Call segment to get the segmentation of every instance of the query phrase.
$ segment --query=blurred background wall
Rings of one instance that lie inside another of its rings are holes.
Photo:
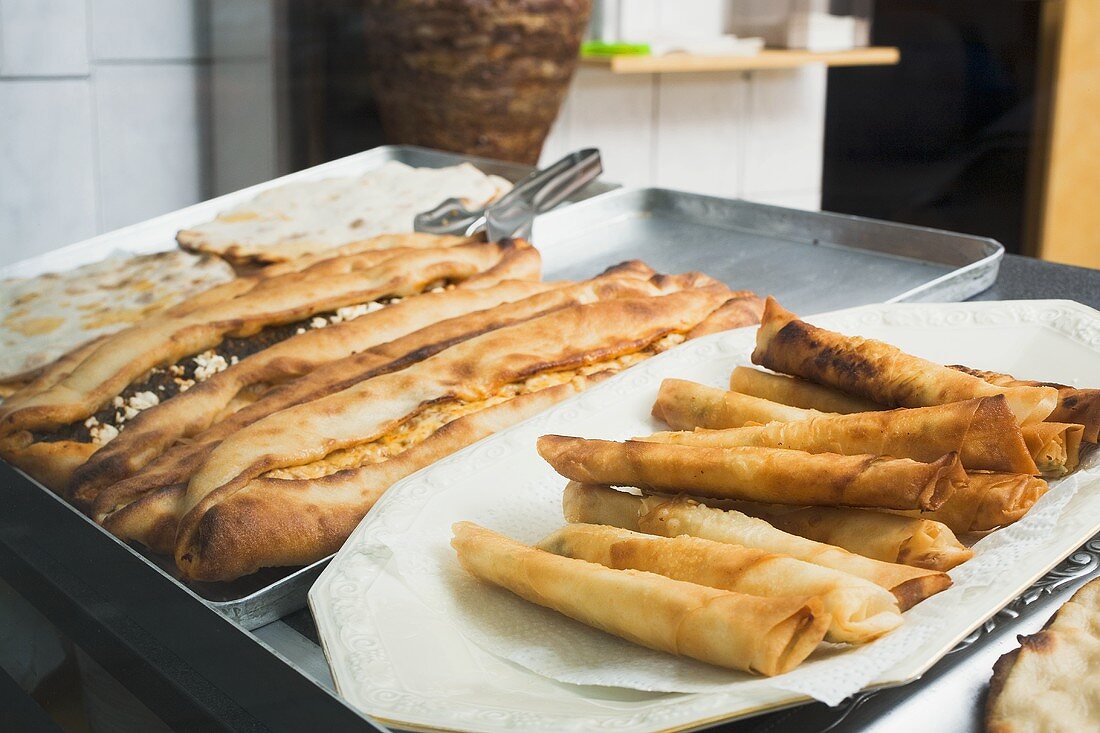
[[[817,207],[997,237],[1011,250],[1088,263],[1093,252],[1087,220],[1092,208],[1078,193],[1079,231],[1051,231],[1053,224],[1072,220],[1057,204],[1088,182],[1078,182],[1062,193],[1051,182],[1054,168],[1052,98],[1070,50],[1096,46],[1064,43],[1062,26],[1095,30],[1088,6],[1100,10],[1097,0],[1005,0],[995,3],[954,3],[947,0],[875,0],[871,43],[901,49],[896,66],[661,74],[614,74],[601,65],[581,65],[542,154],[545,162],[577,146],[599,145],[604,154],[607,179],[630,185],[666,186],[803,208]],[[387,142],[368,83],[362,3],[355,0],[0,0],[0,265],[263,180]],[[750,0],[628,0],[635,26],[652,25],[685,36],[726,22]],[[1089,64],[1086,50],[1076,94],[1062,100],[1088,99],[1088,89],[1100,89],[1100,55]],[[1060,150],[1088,149],[1080,130]],[[1051,246],[1065,241],[1084,242],[1066,254]],[[1091,120],[1088,106],[1063,119]],[[1078,8],[1075,23],[1065,24],[1067,8]],[[1073,167],[1072,154],[1062,152],[1062,168]],[[1063,180],[1088,175],[1080,168]]]

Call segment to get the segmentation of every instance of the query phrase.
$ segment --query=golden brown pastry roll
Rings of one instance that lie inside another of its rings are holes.
[[[999,386],[1031,386],[1050,387],[1058,390],[1058,404],[1046,419],[1053,422],[1074,423],[1082,425],[1084,429],[1083,440],[1090,443],[1096,443],[1100,438],[1100,389],[1084,389],[1058,383],[1017,379],[1008,374],[972,369],[959,365],[953,365],[949,368],[967,373]]]
[[[739,512],[709,507],[683,497],[638,496],[606,487],[574,483],[567,485],[563,497],[563,508],[566,521],[611,525],[666,537],[686,535],[788,555],[804,561],[854,575],[887,589],[895,596],[902,611],[950,586],[952,581],[946,573],[880,561],[849,552],[841,548],[793,535],[777,529],[764,520],[753,518]]]
[[[715,589],[642,571],[616,570],[594,563],[559,556],[520,543],[469,522],[455,523],[452,544],[463,567],[475,577],[509,590],[527,600],[640,645],[728,668],[773,675],[791,671],[822,642],[830,621],[819,597],[765,598]]]
[[[905,353],[890,344],[854,336],[848,336],[818,328],[800,320],[769,296],[752,357],[754,363],[772,370],[799,377],[892,407],[922,407],[999,394],[1004,394],[1013,413],[1022,425],[1047,419],[1057,404],[1058,394],[1054,387],[996,386],[981,379]]]
[[[1079,461],[1079,453],[1085,427],[1078,424],[1050,422],[1043,422],[1024,426],[1022,433],[1027,446],[1041,474],[1048,477],[1059,477],[1067,475],[1077,468]]]
[[[766,425],[691,432],[662,432],[640,440],[673,444],[712,447],[750,446],[793,449],[817,453],[829,452],[847,455],[882,455],[931,462],[948,453],[957,452],[964,468],[971,469],[1034,474],[1039,472],[1019,427],[1002,395],[929,407],[834,415],[819,415],[792,422],[775,422]]]
[[[740,366],[733,370],[729,383],[729,390],[796,407],[834,413],[844,413],[864,412],[886,409],[883,405],[805,380],[746,367]]]
[[[931,463],[869,455],[852,456],[758,447],[712,448],[631,441],[619,442],[549,435],[540,437],[536,446],[541,456],[566,478],[584,483],[637,487],[642,489],[772,503],[804,505],[884,507],[899,509],[936,509],[967,479],[956,454],[950,453]]]
[[[1048,484],[1042,479],[1030,475],[980,472],[969,472],[967,484],[959,489],[938,510],[921,512],[891,512],[930,519],[943,523],[957,533],[984,532],[1013,523],[1023,517],[1048,490]]]
[[[795,421],[823,413],[791,407],[774,402],[680,379],[665,379],[662,383],[652,410],[652,415],[675,429],[739,427],[749,422]]]
[[[610,568],[640,570],[723,590],[765,597],[816,596],[821,598],[830,621],[825,640],[836,642],[866,643],[898,627],[903,622],[896,600],[890,592],[870,582],[849,574],[763,550],[686,536],[668,538],[649,535],[607,525],[569,524],[538,543],[541,549],[563,556],[600,564]]]
[[[904,516],[866,509],[825,507],[793,507],[742,502],[724,502],[716,506],[725,509],[732,509],[764,520],[780,530],[820,542],[837,546],[866,557],[933,570],[947,571],[971,558],[974,553],[959,541],[952,530],[943,523],[924,518]]]

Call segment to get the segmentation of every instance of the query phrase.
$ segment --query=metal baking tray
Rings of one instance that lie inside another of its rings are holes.
[[[657,188],[617,190],[536,218],[532,240],[542,253],[545,278],[580,279],[625,259],[641,259],[662,272],[701,270],[735,287],[776,296],[796,312],[807,314],[881,302],[910,301],[961,301],[989,287],[996,278],[1004,248],[992,239],[838,214],[799,210]]]
[[[569,200],[575,202],[537,218],[532,239],[542,254],[546,279],[584,278],[625,259],[641,259],[665,273],[700,269],[736,287],[774,294],[797,311],[812,312],[892,300],[962,300],[992,284],[1004,249],[992,240],[842,215],[803,211],[660,189],[617,190],[617,185],[596,181]],[[67,269],[98,260],[115,251],[148,252],[172,249],[177,230],[203,222],[268,188],[299,181],[360,174],[393,160],[419,167],[444,167],[468,161],[486,172],[515,181],[533,171],[527,166],[409,146],[384,146],[276,179],[1,268],[0,277],[23,277]],[[231,583],[186,583],[187,587],[215,609],[247,629],[255,629],[305,606],[307,591],[328,561],[327,557],[303,568],[271,568]],[[181,584],[172,560],[133,548],[136,554]]]
[[[62,271],[100,260],[115,252],[148,253],[176,248],[175,235],[180,229],[211,220],[221,211],[248,200],[264,190],[290,183],[331,177],[354,176],[377,168],[390,161],[397,161],[416,167],[446,167],[468,162],[488,173],[516,182],[533,171],[533,167],[512,163],[412,146],[383,146],[285,176],[225,195],[143,222],[107,233],[0,268],[0,278],[29,277],[52,271]],[[187,587],[215,609],[247,629],[257,628],[305,606],[307,591],[327,562],[327,558],[302,568],[272,568],[230,583],[185,583]],[[140,557],[183,585],[172,559],[145,552],[142,548],[131,548]],[[566,201],[574,202],[615,189],[617,184],[595,181]]]

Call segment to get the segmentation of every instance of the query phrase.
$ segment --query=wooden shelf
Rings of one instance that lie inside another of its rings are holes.
[[[901,56],[897,47],[867,47],[844,51],[830,52],[816,52],[792,49],[765,49],[753,56],[697,56],[689,54],[670,54],[663,56],[646,56],[624,55],[605,57],[582,57],[582,63],[589,66],[604,67],[617,74],[686,73],[795,68],[812,64],[824,64],[828,66],[871,66],[896,64]]]

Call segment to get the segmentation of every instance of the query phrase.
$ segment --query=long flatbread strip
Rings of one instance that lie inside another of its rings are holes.
[[[728,388],[732,391],[795,407],[835,413],[867,412],[886,408],[872,401],[849,395],[834,389],[801,379],[742,366],[737,366],[731,374]]]
[[[815,453],[829,452],[847,455],[884,455],[929,462],[951,452],[957,452],[964,467],[968,469],[1034,474],[1039,472],[1024,437],[1003,397],[999,395],[929,407],[834,415],[808,415],[803,419],[790,422],[775,421],[766,425],[688,432],[659,433],[645,440],[675,444],[716,447],[753,446],[796,449]],[[708,394],[711,389],[698,384],[697,390]]]
[[[696,427],[715,428],[740,427],[749,422],[766,423],[776,421],[785,422],[804,419],[811,416],[827,414],[788,406],[767,400],[698,384],[687,380],[669,378],[663,380],[652,410],[652,415],[677,430],[691,429]]]
[[[584,485],[573,482],[566,486],[563,496],[563,511],[567,521],[610,525],[666,537],[684,535],[761,549],[771,553],[784,554],[812,563],[860,577],[888,590],[895,596],[902,611],[950,586],[952,582],[946,573],[879,561],[849,552],[843,549],[786,533],[761,520],[740,513],[706,506],[682,497],[675,499],[652,496],[636,496],[607,487]]]
[[[365,515],[393,483],[477,441],[536,414],[608,376],[596,374],[509,400],[450,422],[419,443],[389,459],[309,481],[266,478],[253,479],[245,487],[216,504],[216,510],[203,514],[193,538],[187,546],[190,573],[204,580],[230,580],[266,567],[306,565],[336,552]],[[104,526],[122,539],[139,542],[158,553],[171,555],[175,550],[180,507],[187,485],[176,485],[153,491],[104,518]]]
[[[967,483],[937,510],[921,512],[900,512],[908,516],[917,516],[943,523],[956,533],[985,532],[1010,524],[1021,519],[1049,489],[1047,482],[1040,478],[1029,475],[980,472],[969,472]]]
[[[947,571],[971,558],[974,552],[962,544],[948,525],[920,516],[904,516],[866,509],[823,507],[792,507],[744,502],[723,502],[715,504],[704,499],[703,503],[737,511],[765,520],[773,526],[786,532],[827,544],[834,545],[869,558],[932,570]]]
[[[1,409],[0,432],[19,430],[48,430],[86,418],[155,366],[171,363],[217,345],[227,336],[250,336],[265,326],[290,323],[324,312],[385,297],[420,293],[425,286],[440,279],[462,280],[491,267],[513,252],[531,249],[524,243],[466,245],[413,251],[389,250],[380,262],[375,252],[321,261],[307,269],[261,280],[251,289],[235,298],[214,302],[183,315],[163,314],[108,338],[66,377],[42,392],[27,397],[13,410]]]
[[[117,508],[118,500],[139,495],[143,487],[156,487],[187,480],[200,453],[207,455],[222,438],[276,411],[341,390],[367,378],[415,363],[463,340],[567,306],[594,301],[674,292],[697,284],[695,274],[659,275],[642,263],[633,260],[610,268],[603,274],[581,283],[546,284],[510,281],[468,289],[469,279],[453,290],[411,298],[344,323],[299,335],[262,351],[176,397],[139,415],[126,429],[73,478],[73,498],[83,501],[96,500],[98,514]],[[269,392],[232,415],[224,414],[238,394],[256,384],[272,384],[307,373],[304,377]],[[115,498],[100,502],[96,496],[104,485]],[[169,446],[184,436],[190,439],[186,445]],[[148,469],[133,477],[137,467]]]
[[[766,597],[818,596],[831,620],[826,640],[835,642],[866,643],[898,627],[903,622],[896,600],[887,590],[860,578],[784,555],[771,553],[762,550],[686,536],[667,538],[644,534],[606,525],[568,524],[541,541],[537,547],[555,554],[596,563],[615,569],[632,569],[656,573],[671,578],[734,592]]]
[[[93,463],[80,472],[99,476],[74,476],[75,498],[94,499],[93,514],[97,519],[150,490],[186,480],[225,437],[275,412],[349,388],[358,382],[406,367],[465,340],[572,305],[598,301],[675,292],[696,284],[694,275],[659,275],[639,261],[621,263],[589,281],[564,285],[518,300],[511,297],[516,285],[546,289],[533,283],[508,283],[475,291],[457,290],[410,299],[347,323],[348,327],[375,316],[374,322],[356,326],[353,342],[365,351],[317,366],[309,374],[264,394],[262,398],[229,415],[219,415],[242,381],[254,379],[254,375],[238,376],[237,370],[260,358],[259,372],[285,367],[286,355],[264,356],[280,345],[249,358],[173,400],[140,414],[121,436],[106,447],[102,461],[119,460],[114,468]],[[138,462],[160,450],[161,454],[135,475],[123,478],[131,462]],[[191,439],[165,450],[165,440],[175,439],[182,432]],[[502,299],[514,301],[473,313],[473,304],[490,305]],[[192,435],[186,425],[206,425],[217,416],[217,422]],[[341,327],[337,326],[304,335],[323,334]],[[366,349],[365,340],[374,340],[376,344]]]
[[[978,378],[903,352],[892,345],[855,336],[847,336],[810,325],[784,309],[769,296],[751,361],[772,370],[799,377],[892,407],[922,407],[999,394],[1004,394],[1014,415],[1020,424],[1039,422],[1047,418],[1057,405],[1058,391],[1049,387],[998,387]]]
[[[648,490],[696,494],[718,498],[800,505],[882,507],[898,509],[933,509],[939,507],[967,479],[956,454],[948,454],[931,463],[869,455],[853,456],[769,448],[708,448],[637,441],[618,442],[549,435],[538,438],[538,451],[561,475],[578,482],[635,487]]]
[[[951,365],[949,368],[964,372],[996,385],[1010,387],[1020,386],[1049,387],[1058,390],[1058,404],[1047,419],[1053,422],[1081,424],[1084,428],[1083,439],[1090,443],[1096,443],[1100,438],[1100,389],[1078,388],[1058,383],[1017,379],[1007,374],[973,369],[958,365]]]
[[[830,622],[820,599],[812,597],[763,598],[719,590],[639,571],[615,570],[593,563],[562,557],[520,543],[471,523],[454,524],[452,544],[463,567],[475,577],[509,590],[527,600],[643,646],[725,667],[773,676],[795,668],[819,645]]]
[[[180,509],[181,518],[175,553],[180,570],[189,577],[226,576],[223,567],[233,563],[214,548],[204,549],[217,526],[224,526],[223,535],[236,532],[221,505],[256,479],[267,478],[323,492],[330,477],[367,468],[374,460],[389,464],[389,457],[432,431],[435,424],[475,410],[581,376],[622,369],[674,343],[727,300],[728,289],[710,286],[656,297],[622,299],[572,306],[470,339],[408,368],[369,379],[345,390],[278,412],[228,437],[211,454],[191,479]],[[284,546],[297,544],[282,525],[259,555],[269,558],[285,557]],[[261,532],[272,527],[261,513],[250,522]],[[408,428],[401,440],[386,442],[387,437]],[[425,414],[431,421],[419,422]]]
[[[240,393],[254,385],[276,385],[317,371],[322,365],[339,360],[425,328],[440,320],[455,318],[506,302],[524,299],[550,289],[548,285],[536,282],[508,281],[495,286],[474,290],[457,289],[414,297],[346,322],[294,336],[248,357],[177,396],[141,413],[127,424],[126,430],[96,453],[74,476],[70,494],[81,501],[92,501],[100,489],[125,479],[160,456],[178,440],[193,437],[213,424]],[[344,366],[348,375],[353,373],[352,364]]]

